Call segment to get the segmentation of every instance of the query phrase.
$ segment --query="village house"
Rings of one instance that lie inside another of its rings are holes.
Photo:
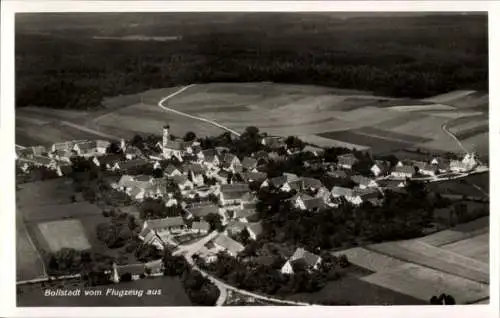
[[[112,277],[112,281],[115,283],[119,283],[124,277],[124,275],[130,275],[131,280],[137,280],[145,276],[145,265],[142,263],[136,264],[118,265],[115,263],[113,263]]]
[[[225,153],[222,160],[222,166],[224,170],[233,172],[233,173],[241,171],[242,167],[241,163],[237,156],[233,154],[229,153]]]
[[[360,175],[353,175],[355,176],[351,176],[351,180],[361,188],[377,187],[378,185],[377,181],[374,180],[370,178]]]
[[[362,203],[362,201],[360,197],[354,193],[353,189],[338,186],[334,186],[331,192],[332,198],[336,199],[337,202],[338,200],[342,198],[354,205],[358,205]]]
[[[267,173],[263,172],[242,172],[244,173],[239,173],[240,176],[243,181],[246,182],[250,183],[253,182],[260,183],[264,182],[267,178]]]
[[[125,171],[131,173],[139,170],[149,165],[148,161],[144,159],[135,159],[133,160],[128,160],[117,162],[114,165],[111,169],[112,171],[116,171],[120,170],[121,171]]]
[[[412,178],[415,173],[415,169],[413,166],[407,165],[397,165],[391,173],[391,176],[397,178],[401,179]]]
[[[214,244],[216,248],[226,251],[231,256],[235,257],[241,252],[244,250],[244,246],[240,243],[232,239],[226,235],[224,234],[220,234],[213,240],[213,244]]]
[[[221,206],[225,208],[233,209],[237,209],[241,206],[242,200],[248,192],[249,191],[221,191],[219,197],[219,201]]]
[[[253,223],[249,223],[246,228],[249,234],[249,236],[252,240],[256,240],[263,232],[263,227],[261,223],[259,222],[255,222]]]
[[[292,275],[295,273],[295,269],[300,266],[309,271],[317,270],[322,260],[320,256],[314,254],[309,252],[302,248],[297,248],[293,255],[288,259],[281,269],[281,274]]]
[[[279,149],[284,148],[285,150],[287,146],[283,137],[277,136],[267,136],[261,139],[261,144],[271,149]]]
[[[244,157],[244,158],[241,164],[243,169],[243,171],[253,172],[257,172],[257,159],[250,157]]]
[[[76,140],[72,141],[67,141],[58,143],[54,143],[51,148],[51,151],[54,152],[58,151],[71,152],[74,148],[74,147],[77,142],[81,142],[84,140]]]
[[[198,158],[201,163],[211,169],[219,169],[217,168],[220,164],[220,160],[218,155],[215,149],[206,149],[198,153]]]
[[[435,176],[437,172],[437,167],[426,162],[417,161],[413,163],[418,169],[418,173],[422,175],[431,176]]]
[[[387,189],[391,190],[399,188],[404,188],[406,185],[406,181],[404,180],[397,180],[386,179],[382,180],[379,180],[378,183],[380,188]]]
[[[358,160],[353,154],[349,153],[347,154],[340,155],[336,158],[338,159],[338,164],[337,162],[338,167],[345,169],[351,170],[354,165],[358,162]]]
[[[164,268],[164,264],[162,259],[157,259],[159,260],[153,260],[145,263],[145,273],[148,275],[152,275],[163,274]]]
[[[346,179],[348,177],[347,173],[343,170],[332,170],[327,172],[326,171],[326,175],[332,178],[341,179]]]
[[[232,179],[230,173],[224,170],[220,170],[220,171],[212,175],[211,176],[216,180],[218,184],[228,184],[232,182]]]
[[[185,207],[185,210],[193,217],[203,218],[204,217],[210,214],[219,214],[219,207],[215,204],[209,201],[204,201],[206,202],[194,203],[193,203]]]
[[[166,159],[177,158],[181,163],[183,160],[183,156],[186,154],[192,154],[193,152],[191,144],[193,143],[185,142],[182,140],[173,140],[169,133],[170,128],[168,124],[163,127],[163,132],[162,141],[161,145],[157,145],[161,148],[163,156]]]
[[[156,232],[149,228],[144,228],[139,234],[138,236],[140,240],[142,240],[144,244],[148,245],[152,245],[156,247],[157,249],[161,250],[165,249],[163,243],[159,237],[157,236]]]
[[[57,151],[49,152],[48,157],[59,161],[64,161],[70,163],[71,163],[71,158],[72,158],[77,155],[76,154],[73,150],[55,150]]]
[[[194,189],[194,187],[193,183],[189,180],[187,176],[183,175],[176,175],[172,177],[172,180],[174,183],[179,189],[182,192]]]
[[[291,188],[297,191],[301,191],[310,190],[314,191],[317,190],[323,186],[321,181],[317,179],[307,177],[303,177],[296,180],[292,181],[289,182]]]
[[[323,155],[324,153],[324,149],[322,148],[309,145],[306,145],[302,150],[303,153],[307,153],[307,152],[311,153],[315,156],[317,157]]]
[[[469,171],[475,168],[478,164],[476,157],[474,153],[468,154],[470,153],[467,153],[462,160],[452,160],[450,163],[450,170],[453,172],[464,172]]]
[[[254,209],[239,209],[234,211],[232,216],[234,219],[244,223],[248,223],[251,220],[255,219],[258,215],[256,210]]]
[[[179,176],[183,174],[180,169],[171,164],[169,164],[164,170],[164,175],[171,178],[175,176]]]
[[[156,232],[157,235],[162,232],[167,232],[177,233],[185,229],[185,225],[184,221],[182,217],[168,217],[160,219],[149,219],[144,222],[143,229],[148,228]]]
[[[232,236],[240,234],[241,232],[245,230],[247,223],[242,222],[238,220],[233,220],[235,219],[231,220],[227,223],[225,233]]]
[[[326,206],[323,198],[319,197],[320,198],[315,198],[310,196],[306,194],[301,193],[296,195],[290,199],[295,208],[305,211],[318,211],[322,209]]]
[[[58,162],[57,163],[56,172],[58,176],[62,177],[63,176],[69,176],[72,172],[72,165],[69,163],[61,161],[60,161]]]
[[[269,156],[268,152],[264,151],[265,150],[260,150],[260,151],[253,153],[252,156],[254,158],[257,160],[257,166],[263,165],[268,163],[269,161]]]
[[[200,221],[198,222],[193,222],[192,225],[192,231],[199,234],[206,234],[209,232],[210,228],[210,226],[208,222],[204,221]]]
[[[354,189],[353,190],[353,196],[358,203],[356,204],[354,203],[352,204],[359,205],[362,203],[367,201],[377,206],[382,204],[383,200],[382,199],[382,194],[379,189],[375,188],[356,188]]]
[[[286,176],[278,176],[280,177],[276,177],[265,180],[261,185],[261,188],[268,187],[269,187],[283,191],[288,192],[292,189],[288,181]]]
[[[169,194],[165,199],[165,205],[166,207],[170,207],[177,206],[179,204],[177,199],[172,195],[174,194]]]
[[[187,165],[184,165],[183,168],[184,173],[189,177],[194,185],[199,187],[204,185],[204,174],[205,170],[203,166],[199,164],[191,164]]]
[[[128,160],[132,160],[137,159],[145,157],[144,156],[142,152],[139,148],[132,146],[128,146],[124,151],[125,158]]]
[[[112,170],[115,165],[116,164],[123,160],[123,156],[119,154],[107,154],[109,155],[98,156],[94,156],[92,160],[92,161],[96,166],[101,167],[107,170]]]
[[[377,177],[386,175],[389,173],[390,169],[391,166],[389,162],[380,160],[376,160],[370,169],[370,170],[376,178]]]

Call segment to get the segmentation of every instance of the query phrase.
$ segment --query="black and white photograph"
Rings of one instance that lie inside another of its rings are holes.
[[[490,271],[490,235],[489,13],[485,11],[342,11],[263,12],[253,11],[145,12],[16,12],[14,19],[14,94],[14,144],[5,149],[15,154],[15,189],[12,216],[16,223],[10,245],[15,246],[16,307],[39,307],[339,306],[464,305],[490,305]]]

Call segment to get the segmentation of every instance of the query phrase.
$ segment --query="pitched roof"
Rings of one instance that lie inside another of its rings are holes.
[[[32,149],[33,154],[36,155],[41,155],[47,153],[47,149],[43,146],[33,146]]]
[[[96,143],[96,147],[99,148],[108,148],[111,143],[109,141],[105,140],[97,140]]]
[[[287,184],[287,178],[284,176],[279,176],[277,177],[276,177],[269,179],[269,185],[273,186],[274,187],[282,187],[286,182]]]
[[[340,196],[349,197],[353,196],[353,189],[338,186],[334,186],[331,192],[333,194],[331,195]]]
[[[136,159],[132,160],[128,160],[119,162],[119,165],[121,169],[131,169],[147,165],[148,163],[148,161],[144,159]]]
[[[246,227],[246,223],[242,222],[238,220],[230,220],[227,225],[226,228],[230,231],[236,232],[240,232],[244,230]]]
[[[41,165],[47,166],[48,165],[52,163],[52,160],[49,158],[42,156],[34,156],[32,160],[37,163]]]
[[[186,148],[186,143],[182,141],[174,140],[176,141],[170,140],[169,140],[165,148],[167,149],[176,150],[185,150]]]
[[[242,164],[243,168],[250,169],[251,169],[257,166],[257,159],[249,157],[245,157],[242,162]]]
[[[234,154],[230,153],[225,153],[223,157],[222,162],[226,164],[230,164],[236,157],[237,160],[237,158]]]
[[[254,202],[258,201],[258,199],[256,195],[250,192],[248,192],[243,195],[242,200],[244,202]]]
[[[351,175],[351,180],[355,183],[361,185],[367,186],[371,183],[370,182],[374,181],[373,179],[360,175],[353,175],[352,177]]]
[[[133,186],[131,191],[130,192],[130,196],[133,198],[135,198],[146,188],[142,187],[142,188],[137,186]]]
[[[213,161],[213,160],[217,155],[216,150],[214,149],[206,149],[201,151],[206,161]]]
[[[347,178],[347,173],[343,170],[335,170],[331,171],[328,171],[326,174],[331,177],[336,178],[343,178],[341,179]]]
[[[351,153],[347,154],[341,155],[337,157],[339,166],[340,165],[349,165],[351,166],[355,164],[359,160],[352,154]]]
[[[200,174],[204,172],[205,171],[204,167],[200,164],[197,164],[193,163],[191,164],[187,164],[183,166],[183,171],[186,171],[191,172],[195,174]]]
[[[193,204],[187,207],[186,206],[186,210],[190,212],[193,215],[198,217],[202,217],[212,213],[217,214],[219,210],[219,207],[214,204],[211,203],[207,204]]]
[[[262,143],[271,148],[275,149],[283,147],[287,146],[283,139],[283,137],[275,136],[269,136],[263,138]]]
[[[323,198],[319,198],[311,198],[303,201],[305,206],[307,210],[320,209],[324,207],[325,205]]]
[[[302,201],[312,199],[313,197],[305,193],[298,193],[291,198],[288,200],[294,201],[300,198]]]
[[[164,172],[170,175],[175,171],[176,171],[176,170],[180,172],[181,170],[175,166],[171,164],[170,164],[165,168]]]
[[[225,193],[230,192],[246,192],[250,191],[249,185],[246,183],[235,183],[231,184],[221,184],[220,187],[220,191]]]
[[[173,182],[178,185],[183,184],[187,181],[189,181],[187,176],[183,175],[176,175],[172,177]]]
[[[286,179],[289,182],[297,180],[299,180],[299,178],[297,174],[286,172],[284,172],[283,175]]]
[[[122,175],[119,181],[118,182],[118,186],[121,187],[129,187],[134,185],[134,177],[129,175]]]
[[[261,181],[261,182],[265,180],[267,177],[267,173],[261,172],[241,172],[239,174],[243,180],[247,181],[248,182],[253,181],[257,181],[257,182]]]
[[[53,149],[56,150],[63,150],[68,151],[72,150],[75,144],[75,142],[73,141],[65,141],[67,142],[54,143],[52,146]]]
[[[253,223],[249,223],[247,226],[247,230],[250,232],[252,232],[257,236],[263,233],[263,227],[261,223],[262,222],[255,222]]]
[[[210,227],[210,224],[208,222],[204,221],[199,221],[201,222],[193,222],[192,225],[192,229],[199,230],[209,231]]]
[[[142,175],[138,175],[134,176],[134,179],[137,181],[147,182],[151,181],[152,177],[153,176],[148,175],[140,174]]]
[[[118,273],[118,275],[124,275],[122,274],[128,273],[132,275],[140,275],[145,273],[145,265],[142,263],[138,264],[134,264],[120,265],[116,265],[116,269]]]
[[[294,262],[299,260],[303,260],[309,266],[313,266],[320,260],[320,256],[314,254],[305,250],[305,249],[301,248],[297,248],[297,249],[294,253],[290,258],[289,260],[290,262]]]
[[[241,218],[245,218],[253,216],[257,213],[255,209],[239,209],[234,212],[234,216],[232,216],[236,219]]]
[[[98,159],[99,163],[104,165],[109,164],[113,164],[117,162],[119,162],[124,158],[119,154],[109,154],[102,156],[98,157]]]
[[[302,152],[305,152],[320,153],[324,152],[324,149],[319,147],[315,147],[310,145],[306,145],[302,150]]]
[[[376,199],[380,197],[381,196],[381,192],[378,189],[374,188],[367,188],[363,189],[359,188],[355,188],[353,192],[355,196],[359,196],[360,197],[364,200],[371,199],[369,198],[374,198]]]
[[[396,172],[404,173],[408,173],[413,175],[415,172],[415,170],[413,166],[405,165],[401,166],[396,166],[393,171]]]
[[[84,142],[79,142],[74,146],[78,146],[78,148],[82,151],[88,151],[92,149],[96,148],[96,142],[94,141],[82,141]]]
[[[377,182],[381,188],[398,188],[401,183],[404,183],[404,181],[398,180],[383,179],[378,181]]]
[[[225,200],[240,200],[249,192],[247,191],[231,191],[229,192],[222,192],[223,195]]]
[[[180,226],[184,225],[184,221],[182,217],[178,216],[179,217],[169,217],[161,219],[154,219],[146,220],[146,227],[151,229],[154,230],[160,228],[164,228]]]
[[[233,254],[236,254],[244,250],[244,246],[240,243],[232,239],[226,235],[224,234],[220,234],[215,238],[213,242],[219,246],[229,251]]]

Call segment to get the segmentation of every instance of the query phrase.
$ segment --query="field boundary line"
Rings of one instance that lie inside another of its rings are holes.
[[[49,277],[47,273],[47,268],[46,270],[45,262],[40,252],[34,243],[31,237],[30,233],[29,233],[23,218],[20,220],[16,220],[19,222],[21,222],[22,227],[30,244],[35,251],[42,265],[43,272],[44,272],[43,276],[38,278],[38,279],[43,278],[41,279]]]
[[[197,84],[190,84],[163,98],[158,102],[158,105],[161,109],[172,112],[179,115],[193,119],[208,123],[212,125],[227,131],[239,137],[241,136],[241,134],[227,127],[212,120],[207,119],[202,117],[191,115],[187,113],[182,112],[169,107],[164,106],[163,103],[176,96],[180,94],[190,88],[195,86]]]

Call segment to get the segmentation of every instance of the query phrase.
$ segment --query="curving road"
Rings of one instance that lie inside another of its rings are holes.
[[[188,114],[163,105],[166,102],[170,99],[176,96],[190,88],[195,86],[197,84],[190,84],[163,98],[158,102],[158,105],[161,109],[172,112],[179,115],[193,119],[208,123],[212,125],[227,131],[239,137],[241,136],[241,134],[223,125],[211,120],[201,117]]]

